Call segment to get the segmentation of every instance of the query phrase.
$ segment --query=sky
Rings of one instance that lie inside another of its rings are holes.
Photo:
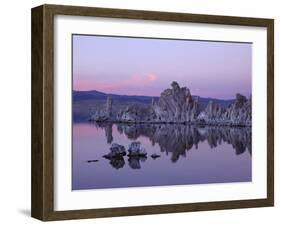
[[[115,94],[128,95],[160,96],[160,93],[165,89],[170,88],[171,81],[177,81],[181,87],[188,87],[193,95],[223,99],[233,99],[236,93],[240,93],[246,96],[251,95],[252,53],[252,43],[219,42],[184,40],[153,39],[145,38],[135,38],[104,36],[84,35],[73,35],[73,90],[96,90],[102,92]]]

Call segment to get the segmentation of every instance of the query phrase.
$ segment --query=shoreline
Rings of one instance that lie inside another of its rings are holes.
[[[160,124],[167,125],[178,125],[197,126],[202,127],[209,126],[228,127],[252,127],[252,125],[240,124],[222,123],[208,123],[190,122],[156,122],[138,121],[117,121],[119,120],[111,121],[101,121],[87,120],[87,122],[89,122],[99,124],[117,124],[136,125],[144,124],[148,125],[150,124],[152,125],[156,125]]]

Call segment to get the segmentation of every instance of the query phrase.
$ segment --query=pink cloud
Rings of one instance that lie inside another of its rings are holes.
[[[138,88],[142,86],[147,86],[151,84],[157,80],[157,76],[155,74],[151,73],[145,76],[135,75],[134,75],[129,78],[129,79],[116,82],[104,82],[96,81],[93,79],[74,80],[73,86],[74,90],[96,90],[109,93],[114,93],[114,92],[118,93],[123,92],[121,93],[126,93],[126,91],[130,92],[130,90]]]

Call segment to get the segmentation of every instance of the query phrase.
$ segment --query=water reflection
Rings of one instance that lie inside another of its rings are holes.
[[[145,162],[147,158],[148,157],[140,156],[142,157],[138,156],[131,156],[130,158],[129,156],[128,162],[131,169],[141,169],[141,162]]]
[[[140,137],[146,137],[151,143],[153,147],[157,143],[160,148],[161,152],[168,154],[171,153],[171,162],[177,162],[180,157],[185,157],[188,151],[194,147],[198,150],[198,144],[201,142],[207,141],[210,148],[215,148],[224,142],[231,145],[238,156],[248,150],[251,155],[251,127],[208,127],[210,126],[200,127],[178,124],[117,124],[117,131],[121,134],[125,134],[129,140],[136,140]],[[113,139],[112,128],[113,124],[106,123],[102,124],[95,124],[96,126],[105,130],[106,139],[108,144],[112,143]],[[144,161],[147,160],[134,157],[128,159],[129,166],[133,169],[140,169],[141,167],[140,161]],[[114,168],[122,168],[125,164],[124,159],[110,160],[110,163]]]
[[[251,128],[225,127],[199,127],[184,125],[162,124],[153,125],[145,124],[104,124],[82,123],[73,123],[72,190],[87,189],[114,188],[129,187],[173,185],[240,182],[248,182],[252,180],[251,137]],[[135,145],[135,148],[145,149],[146,155],[141,156],[137,154],[128,156],[131,147],[133,142],[139,142],[141,146]],[[108,154],[118,147],[117,144],[122,145],[126,152],[117,156]]]
[[[112,158],[111,157],[109,164],[110,162],[110,164],[113,168],[118,169],[123,168],[125,164],[125,161],[123,157],[121,155],[120,157]]]

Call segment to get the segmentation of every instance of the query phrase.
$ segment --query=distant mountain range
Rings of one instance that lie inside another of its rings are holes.
[[[105,93],[94,90],[91,91],[73,91],[73,99],[74,103],[76,101],[95,100],[106,100],[107,96],[111,96],[113,100],[128,101],[138,102],[147,103],[151,103],[152,98],[153,98],[158,101],[159,97],[147,96],[126,95],[110,94]]]
[[[113,103],[113,111],[118,112],[122,108],[131,104],[139,104],[143,105],[150,104],[152,100],[158,101],[159,97],[155,96],[145,96],[127,95],[109,94],[101,92],[94,90],[89,91],[73,91],[73,121],[85,121],[89,119],[90,115],[105,105],[106,99],[109,96],[111,96]],[[224,106],[228,106],[234,102],[234,99],[226,100],[212,98],[208,98],[196,96],[192,97],[198,97],[199,102],[202,108],[206,107],[210,100],[219,103]]]

